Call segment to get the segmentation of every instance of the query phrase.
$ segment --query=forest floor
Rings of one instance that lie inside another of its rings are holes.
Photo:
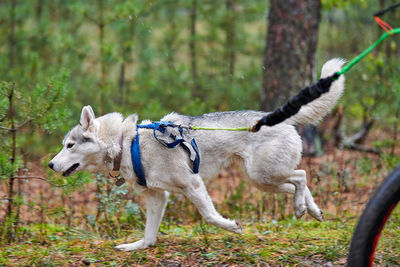
[[[357,218],[349,216],[320,222],[309,220],[298,220],[293,217],[285,220],[259,223],[243,223],[244,235],[239,235],[227,232],[218,228],[201,223],[188,225],[162,225],[156,246],[147,249],[131,252],[123,252],[115,250],[114,246],[122,243],[133,242],[139,239],[142,234],[139,230],[128,233],[124,239],[108,240],[98,238],[91,233],[49,225],[43,226],[30,226],[30,231],[39,231],[45,234],[33,240],[28,240],[10,245],[0,245],[0,266],[136,266],[212,266],[216,265],[231,266],[342,266],[346,264],[346,256],[352,233]],[[375,263],[379,266],[398,266],[400,262],[400,232],[398,228],[400,217],[399,207],[384,232],[378,248]]]

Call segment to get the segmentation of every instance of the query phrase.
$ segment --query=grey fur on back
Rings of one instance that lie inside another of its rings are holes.
[[[244,131],[230,131],[218,130],[214,131],[200,130],[184,130],[184,135],[190,138],[194,138],[200,150],[200,175],[205,178],[210,178],[217,174],[221,167],[227,163],[226,159],[229,159],[236,156],[244,160],[254,157],[260,156],[260,158],[267,158],[269,162],[265,162],[264,164],[275,166],[286,166],[291,171],[297,166],[300,160],[301,152],[301,140],[293,125],[283,123],[272,127],[263,127],[259,132],[255,133]],[[228,111],[205,114],[200,116],[188,116],[172,113],[164,117],[162,121],[170,121],[177,124],[202,126],[219,128],[252,126],[263,116],[268,113],[256,111]],[[281,174],[283,170],[275,170],[270,168],[271,173],[263,175],[273,176],[277,173]],[[265,157],[267,153],[270,157]]]

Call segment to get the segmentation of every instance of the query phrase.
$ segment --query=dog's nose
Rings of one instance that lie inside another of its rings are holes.
[[[49,162],[48,167],[49,165],[49,168],[53,169],[54,165],[52,162]]]

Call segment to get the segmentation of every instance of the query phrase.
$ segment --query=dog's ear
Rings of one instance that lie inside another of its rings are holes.
[[[80,125],[86,130],[90,129],[94,125],[95,115],[93,109],[90,107],[92,106],[84,106],[82,109],[80,121]]]
[[[138,115],[137,114],[133,114],[131,115],[126,119],[128,119],[132,121],[132,124],[133,122],[136,126],[138,119]]]
[[[85,107],[88,108],[88,109],[91,113],[94,118],[95,118],[95,114],[91,106],[89,105]]]

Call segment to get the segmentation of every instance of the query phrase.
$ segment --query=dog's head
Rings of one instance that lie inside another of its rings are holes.
[[[119,141],[118,143],[120,128],[118,124],[122,121],[122,116],[118,113],[112,113],[96,119],[93,109],[89,106],[84,106],[81,113],[80,123],[74,127],[68,132],[63,141],[63,149],[49,162],[48,166],[56,172],[62,172],[63,176],[69,176],[76,172],[81,170],[96,171],[102,171],[107,170],[108,164],[112,164],[112,159],[120,152]],[[110,122],[103,126],[101,125],[105,118]],[[110,129],[104,130],[106,128]]]

